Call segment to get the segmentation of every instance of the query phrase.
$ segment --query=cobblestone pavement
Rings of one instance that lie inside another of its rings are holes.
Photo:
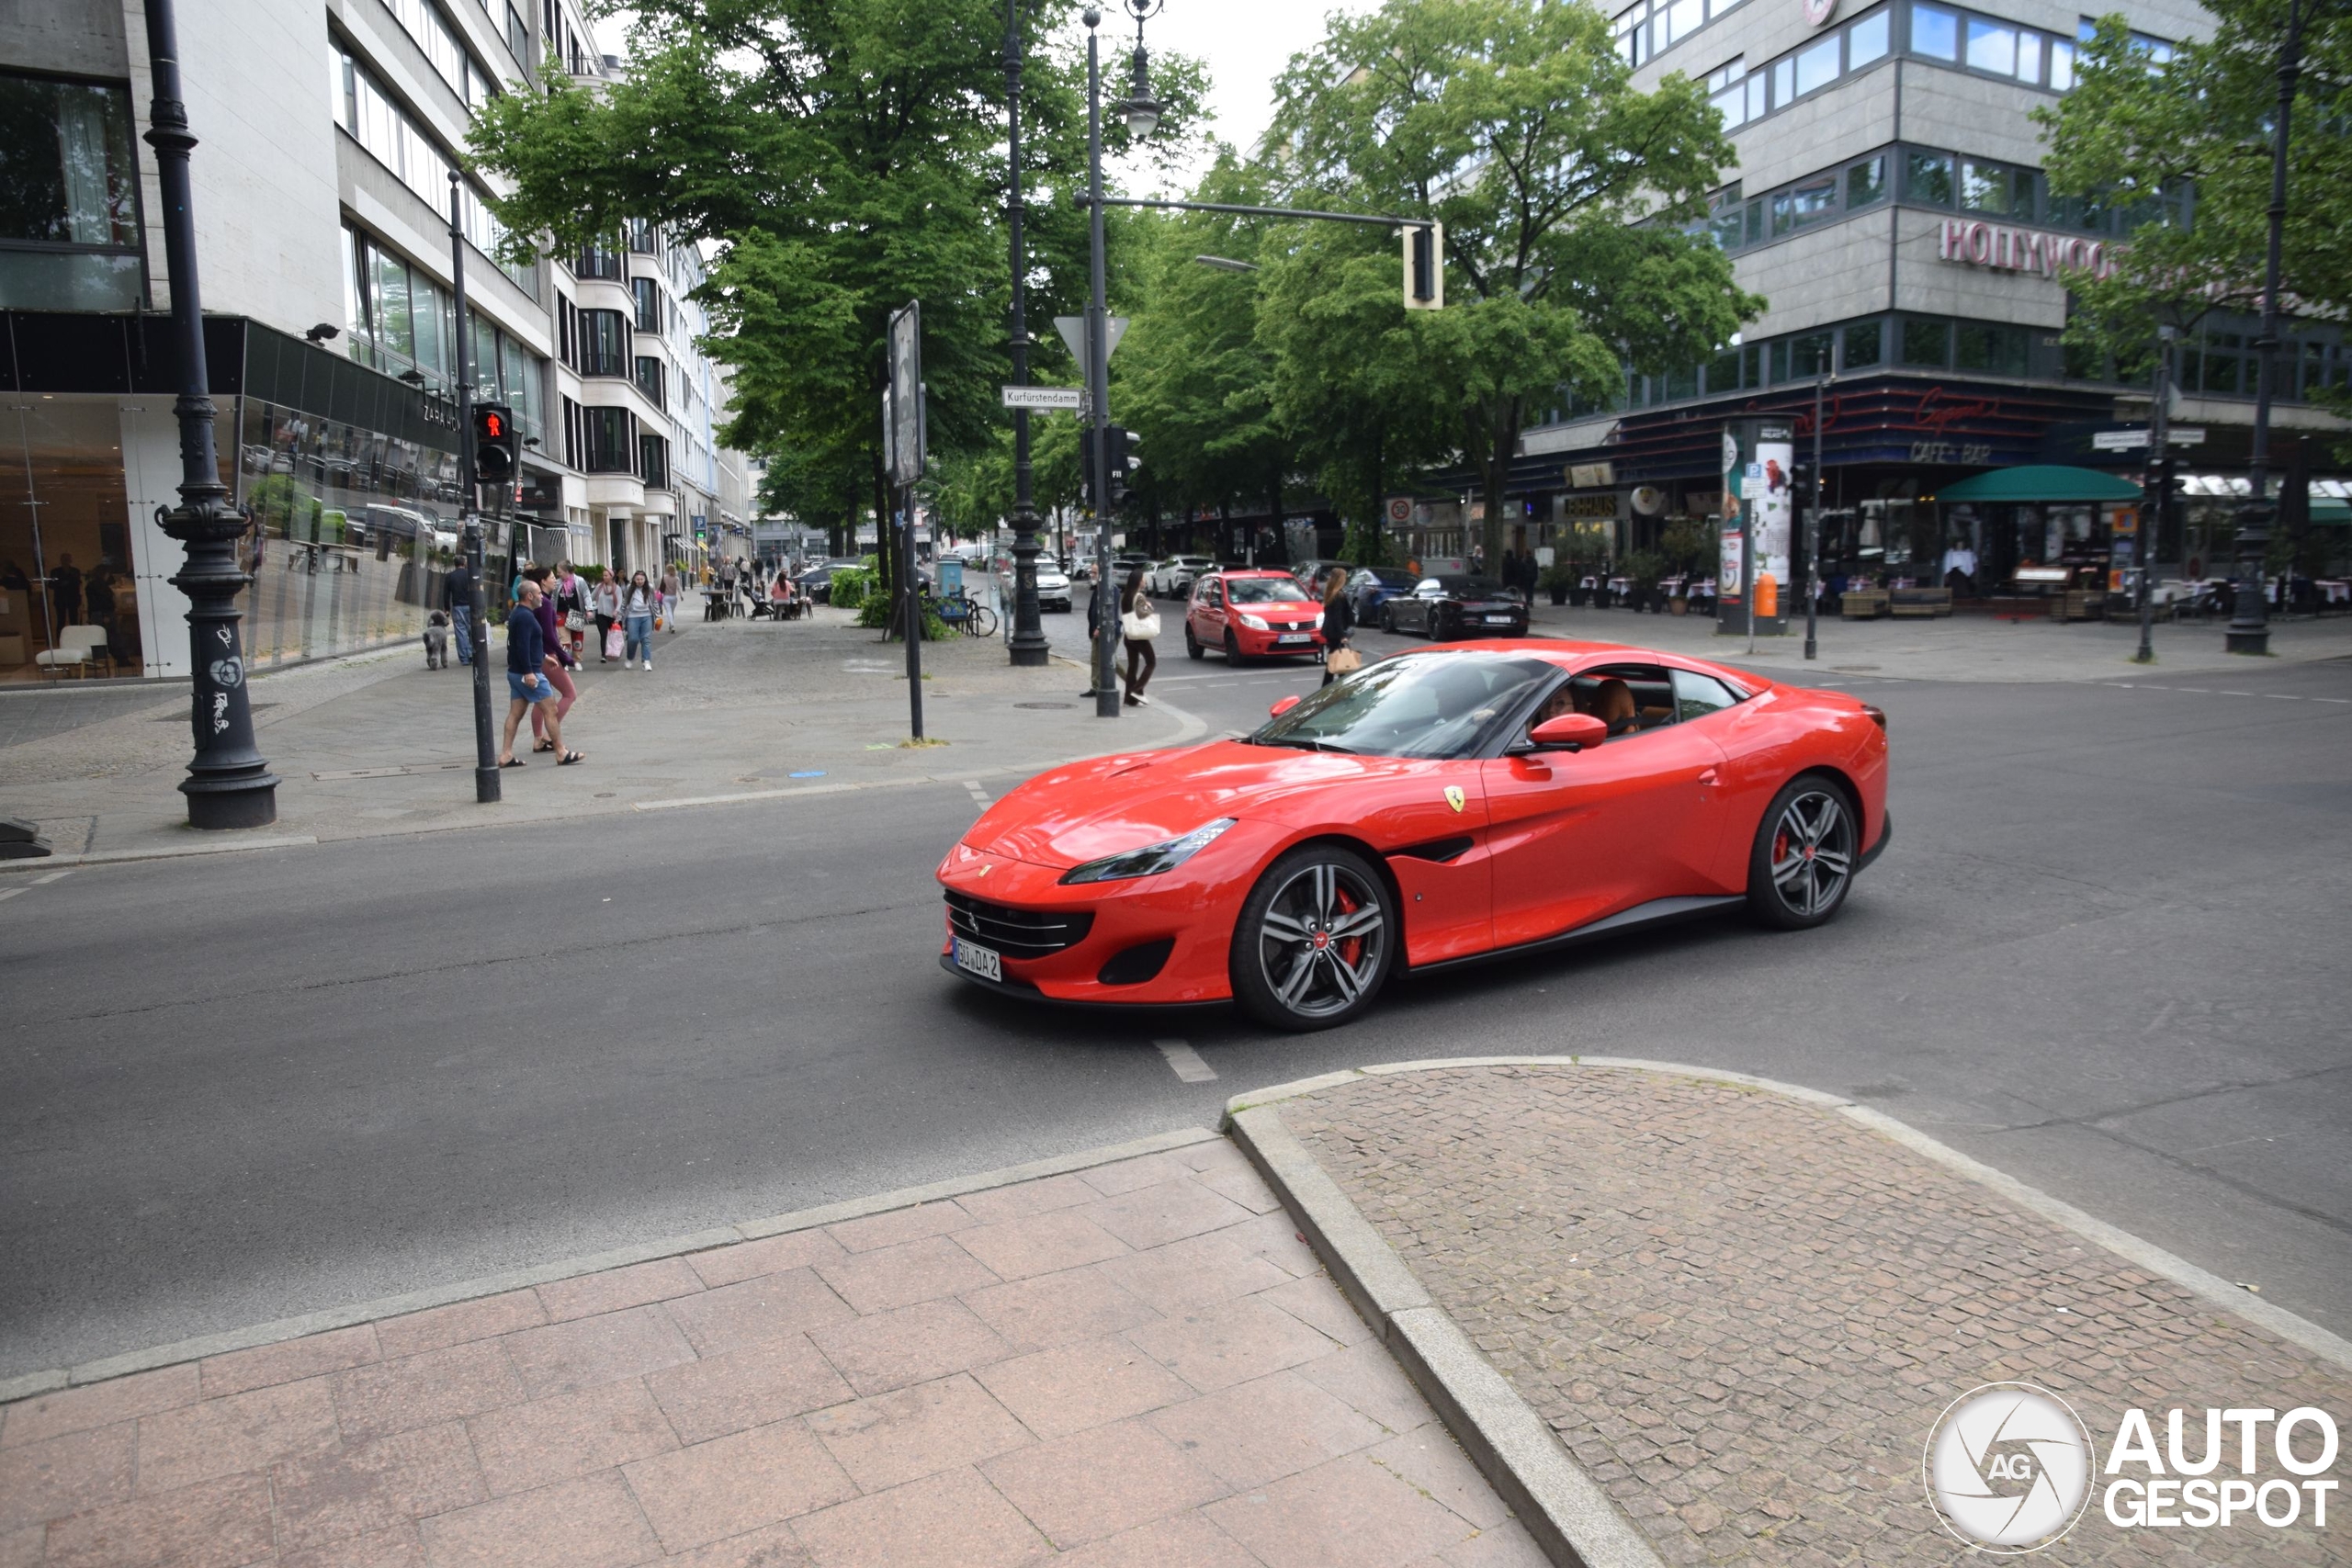
[[[301,1564],[303,1568],[611,1568],[665,1561],[704,1568],[987,1568],[1053,1559],[1084,1568],[1544,1568],[1544,1559],[1336,1290],[1240,1154],[1217,1139],[1110,1165],[386,1319],[19,1402],[0,1418],[0,1565]]]
[[[1923,1444],[1943,1407],[1978,1384],[2013,1379],[2052,1389],[2082,1416],[2103,1463],[2126,1408],[2147,1408],[2161,1444],[2169,1409],[2186,1407],[2195,1457],[2206,1406],[2352,1411],[2352,1377],[1831,1111],[1738,1086],[1617,1068],[1469,1067],[1373,1077],[1281,1103],[1281,1116],[1463,1328],[1672,1563],[1951,1565],[1975,1554],[1941,1529],[1921,1485]],[[2054,1564],[2352,1562],[2352,1520],[2337,1502],[2324,1529],[2265,1528],[2125,1529],[2102,1517],[2094,1498],[2071,1535],[2030,1561]],[[2257,1479],[2288,1479],[2263,1438]]]

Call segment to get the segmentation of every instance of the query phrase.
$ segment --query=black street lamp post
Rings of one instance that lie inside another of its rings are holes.
[[[2225,651],[2258,655],[2267,653],[2267,560],[2270,525],[2278,508],[2268,493],[2268,450],[2279,331],[2278,306],[2287,189],[2290,113],[2301,70],[2301,0],[2290,0],[2289,19],[2278,66],[2278,94],[2273,130],[2272,184],[2260,333],[2257,338],[2257,393],[2248,466],[2249,495],[2241,509],[2237,538],[2238,570],[2233,617],[2225,633]]]
[[[189,155],[198,140],[191,133],[183,101],[172,0],[143,0],[154,94],[146,140],[155,150],[181,389],[173,406],[179,424],[182,468],[179,507],[157,512],[161,529],[186,547],[185,563],[172,581],[189,600],[194,757],[179,787],[187,799],[189,826],[201,829],[249,829],[275,822],[277,779],[256,750],[239,629],[238,592],[248,581],[236,548],[246,529],[220,480],[198,289]]]
[[[499,803],[503,796],[502,773],[497,762],[489,675],[490,631],[487,610],[485,521],[481,513],[471,400],[474,365],[464,270],[460,173],[452,168],[449,223],[458,366],[457,410],[460,492],[464,502],[464,549],[472,587],[468,609],[472,651],[471,696],[477,755],[475,773],[478,804]]]
[[[1013,411],[1015,441],[1014,546],[1015,584],[1010,657],[1014,666],[1043,666],[1048,661],[1049,643],[1043,631],[1036,591],[1036,559],[1040,551],[1034,496],[1029,411],[1018,407]],[[1029,340],[1025,321],[1025,276],[1020,101],[1023,63],[1020,0],[1006,0],[1007,28],[1003,56],[1007,89],[1010,184],[1007,209],[1011,257],[1010,329],[1013,385],[1027,385]]]
[[[1112,454],[1107,433],[1107,310],[1104,249],[1104,199],[1102,171],[1102,89],[1098,30],[1103,13],[1091,4],[1082,12],[1089,44],[1089,184],[1091,298],[1085,320],[1087,422],[1091,432],[1090,484],[1095,514],[1097,567],[1094,594],[1098,608],[1093,683],[1099,717],[1118,717],[1123,704],[1115,669],[1120,635],[1119,586],[1112,582]],[[1132,133],[1148,135],[1157,122],[1160,107],[1148,92],[1148,62],[1142,41],[1142,24],[1159,10],[1162,0],[1123,0],[1136,24],[1136,45],[1132,56],[1131,96],[1122,110]]]

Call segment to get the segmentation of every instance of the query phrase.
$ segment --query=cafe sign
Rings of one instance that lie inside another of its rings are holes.
[[[2116,258],[2108,243],[2064,232],[2041,231],[1949,217],[1940,220],[1939,255],[1942,260],[1999,270],[2039,273],[2054,279],[2061,271],[2086,271],[2098,278],[2111,276],[2117,269]]]

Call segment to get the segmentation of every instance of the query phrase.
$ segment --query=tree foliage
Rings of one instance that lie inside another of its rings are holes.
[[[1574,0],[1391,0],[1368,16],[1332,16],[1323,41],[1297,58],[1278,84],[1271,168],[1277,184],[1302,203],[1440,219],[1445,226],[1448,306],[1411,328],[1421,374],[1445,395],[1454,415],[1453,439],[1484,479],[1488,558],[1499,554],[1504,483],[1526,416],[1577,395],[1604,403],[1622,394],[1624,365],[1649,371],[1699,362],[1764,305],[1734,286],[1729,261],[1705,239],[1685,233],[1734,152],[1701,87],[1676,73],[1649,94],[1634,91],[1601,10]]]
[[[2107,16],[2078,58],[2076,86],[2057,107],[2036,111],[2048,134],[2050,187],[2063,196],[2122,209],[2131,225],[2111,277],[2069,276],[2077,302],[2067,334],[2079,346],[2113,355],[2126,367],[2145,361],[2159,321],[2190,327],[2206,311],[2259,312],[2267,248],[2279,55],[2289,0],[2239,0],[2217,10],[2211,37],[2176,45],[2169,61],[2155,64],[2119,15]],[[2293,113],[2282,265],[2282,299],[2297,314],[2340,321],[2352,303],[2352,212],[2343,195],[2352,185],[2352,8],[2328,0],[2304,0],[2304,68]],[[2352,401],[2339,385],[2330,398],[2339,412],[2352,412]]]

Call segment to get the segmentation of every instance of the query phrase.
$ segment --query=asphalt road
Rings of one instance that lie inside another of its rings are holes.
[[[1891,713],[1898,838],[1830,928],[1786,936],[1730,919],[1400,986],[1361,1024],[1305,1039],[1263,1033],[1225,1012],[1072,1018],[977,995],[937,970],[936,859],[979,807],[955,785],[83,870],[1,901],[0,1376],[1184,1125],[1211,1124],[1228,1094],[1347,1065],[1454,1054],[1602,1052],[1724,1066],[1853,1095],[2341,1332],[2352,1332],[2352,1010],[2342,920],[2352,876],[2352,660],[2135,687],[1847,682]],[[1188,662],[1171,613],[1155,694],[1224,728],[1246,725],[1316,671]],[[1182,1083],[1154,1042],[1187,1040],[1219,1078]]]

